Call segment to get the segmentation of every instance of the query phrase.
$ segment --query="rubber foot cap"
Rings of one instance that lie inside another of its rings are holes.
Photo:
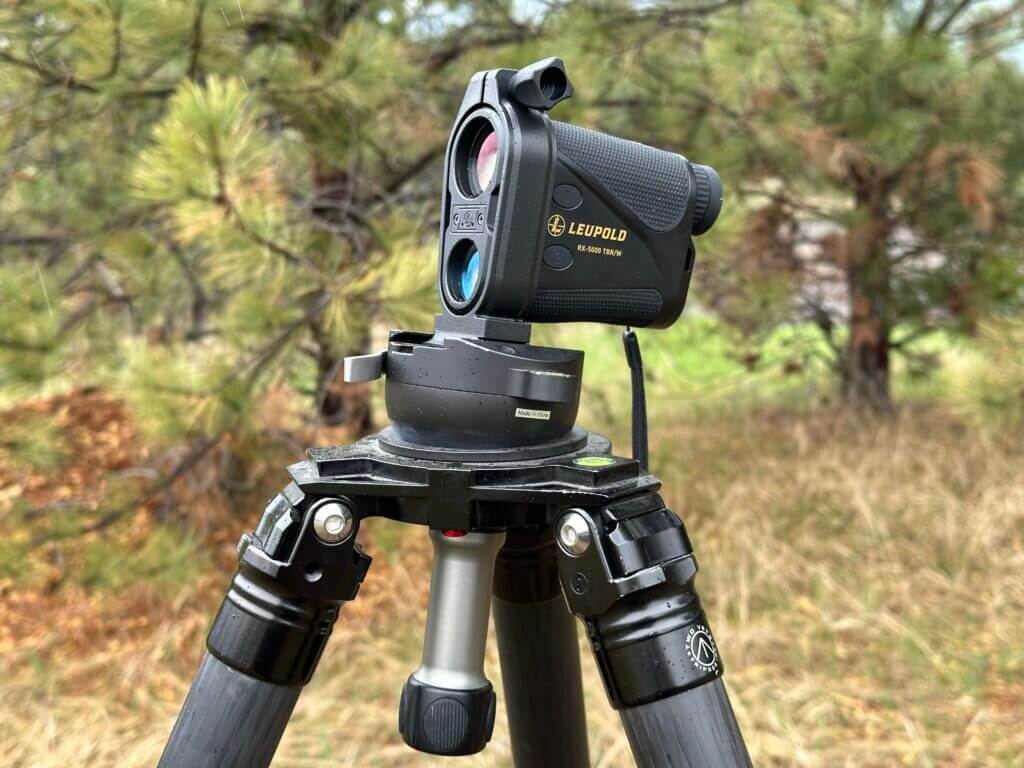
[[[457,690],[432,687],[411,676],[402,688],[399,713],[399,730],[406,744],[419,751],[432,754],[454,756],[474,754],[482,750],[491,738],[495,719],[496,699],[492,685],[472,690]]]

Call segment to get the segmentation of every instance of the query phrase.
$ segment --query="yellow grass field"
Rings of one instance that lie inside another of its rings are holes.
[[[896,421],[857,431],[844,417],[763,411],[713,419],[678,418],[653,429],[654,465],[665,481],[665,498],[686,522],[702,567],[698,583],[724,658],[731,696],[756,766],[1024,767],[1024,442],[1019,434],[973,426],[938,408],[907,408]],[[0,581],[0,764],[6,768],[129,767],[155,765],[199,658],[204,633],[227,578],[233,539],[259,515],[255,507],[250,518],[213,537],[213,557],[194,552],[194,578],[174,581],[144,575],[111,588],[63,579],[62,583]],[[417,664],[429,577],[429,546],[423,531],[371,520],[363,537],[375,560],[358,600],[345,608],[317,675],[302,697],[274,764],[281,767],[511,766],[507,729],[501,714],[486,752],[460,761],[429,758],[405,749],[396,729],[399,686]],[[588,655],[583,659],[593,766],[631,766],[629,749]],[[125,535],[110,528],[92,535],[89,551],[117,559]],[[13,497],[28,492],[8,476],[0,496],[8,511]],[[38,574],[54,568],[52,549],[36,549]],[[500,674],[492,641],[487,672],[497,686]]]

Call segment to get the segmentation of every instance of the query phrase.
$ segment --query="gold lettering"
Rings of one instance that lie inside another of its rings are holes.
[[[568,234],[579,237],[596,238],[616,242],[622,242],[626,240],[628,236],[628,230],[578,222],[568,222]]]

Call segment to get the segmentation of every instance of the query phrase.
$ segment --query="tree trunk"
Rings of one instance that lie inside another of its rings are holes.
[[[857,195],[857,222],[849,231],[846,272],[850,312],[848,345],[843,374],[843,395],[848,404],[858,408],[865,408],[877,413],[890,413],[893,409],[890,387],[890,348],[892,324],[892,307],[891,266],[887,247],[889,232],[886,186],[880,179],[874,178],[861,185]]]
[[[360,437],[372,431],[373,425],[369,389],[366,385],[352,385],[343,383],[343,358],[347,355],[365,354],[370,346],[369,324],[365,325],[366,330],[354,334],[347,340],[343,350],[316,320],[312,325],[313,338],[317,346],[317,376],[316,399],[318,416],[324,424],[333,426],[348,425],[353,438]],[[311,159],[312,193],[311,213],[337,238],[343,227],[352,227],[346,211],[351,199],[352,181],[350,174],[318,150],[314,149]],[[314,73],[319,71],[330,46],[336,43],[347,25],[365,4],[356,0],[304,0],[304,6],[325,46],[314,46],[307,53],[308,64]],[[361,254],[353,247],[352,258],[360,258]]]
[[[373,429],[372,411],[369,386],[365,384],[346,384],[343,379],[343,361],[345,356],[351,354],[364,354],[370,343],[368,331],[355,333],[346,340],[347,349],[343,349],[334,336],[324,325],[320,317],[310,321],[311,338],[315,346],[315,359],[317,368],[315,398],[318,420],[328,426],[347,426],[353,439],[369,434]]]
[[[356,325],[362,330],[350,330],[343,349],[323,328],[318,320],[314,322],[313,335],[318,348],[317,359],[317,393],[318,415],[325,424],[338,426],[348,423],[353,437],[360,437],[372,431],[373,426],[368,387],[345,384],[343,380],[343,358],[347,355],[366,354],[370,347],[369,323]],[[312,156],[313,195],[312,212],[331,231],[348,224],[344,210],[350,199],[350,181],[347,173],[331,166],[328,160],[318,153]],[[352,258],[360,258],[361,254],[353,247]]]
[[[327,353],[317,357],[317,396],[318,414],[322,422],[328,426],[348,426],[353,438],[369,434],[373,428],[373,422],[369,388],[367,384],[347,384],[342,381],[343,356]]]

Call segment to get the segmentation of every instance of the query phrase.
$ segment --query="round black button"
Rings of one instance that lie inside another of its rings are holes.
[[[571,266],[573,262],[573,256],[571,251],[566,247],[559,245],[553,245],[544,250],[543,259],[546,266],[555,270],[562,270]]]
[[[575,187],[568,184],[562,184],[555,187],[553,191],[553,199],[556,204],[562,208],[568,210],[572,210],[578,208],[582,202],[582,193]]]

